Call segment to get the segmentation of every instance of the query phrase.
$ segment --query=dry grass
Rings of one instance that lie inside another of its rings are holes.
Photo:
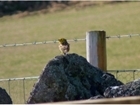
[[[92,6],[77,10],[75,8],[47,14],[30,15],[23,18],[18,18],[18,19],[13,16],[9,16],[0,18],[0,44],[19,43],[39,41],[50,40],[56,40],[61,37],[64,37],[68,39],[81,38],[85,38],[85,33],[90,30],[105,30],[107,33],[107,35],[116,35],[120,34],[139,33],[139,25],[140,19],[139,17],[140,9],[137,9],[140,7],[140,3],[136,2],[127,2],[129,3],[108,4],[104,5]],[[45,44],[47,45],[42,45],[18,47],[0,48],[0,54],[1,78],[19,77],[39,75],[41,71],[47,62],[54,57],[60,53],[58,49],[57,44]],[[127,69],[140,68],[139,63],[138,65],[140,47],[139,46],[139,37],[130,39],[129,38],[115,39],[111,39],[107,41],[107,69]],[[74,52],[86,57],[85,42],[81,41],[76,43],[71,42],[71,52]]]
[[[140,2],[128,2],[128,3],[108,4],[104,5],[92,6],[81,9],[77,9],[73,8],[56,12],[48,13],[47,15],[44,9],[44,14],[40,13],[34,13],[32,16],[25,12],[26,16],[18,16],[20,17],[12,16],[7,16],[0,19],[0,44],[19,43],[39,41],[50,40],[56,40],[61,37],[64,37],[68,39],[81,38],[85,38],[85,33],[90,30],[105,30],[107,33],[107,35],[112,35],[136,33],[140,32],[139,28],[140,18]],[[12,78],[17,77],[36,76],[40,75],[44,67],[49,60],[60,54],[57,43],[55,44],[33,45],[29,46],[17,47],[10,47],[0,48],[0,69],[1,78]],[[130,38],[112,39],[107,40],[107,69],[131,69],[140,68],[139,60],[140,58],[139,51],[140,53],[139,40],[140,37],[134,37]],[[81,41],[77,42],[70,42],[71,46],[70,53],[76,53],[85,57],[86,57],[85,41]],[[13,94],[12,97],[15,103],[21,103],[18,101],[22,98],[19,95],[17,100],[17,95]],[[121,79],[122,80],[130,78],[130,74],[125,73]],[[13,92],[15,93],[16,90],[20,90],[18,86],[17,88],[13,88]],[[27,87],[25,88],[29,89],[32,87]],[[19,84],[14,83],[17,85]],[[14,87],[14,85],[11,86]]]
[[[107,35],[113,35],[135,33],[139,33],[139,27],[140,19],[138,15],[140,11],[139,8],[140,4],[135,2],[129,2],[131,3],[110,4],[86,7],[86,8],[80,10],[70,9],[48,14],[44,14],[29,16],[22,18],[6,17],[0,18],[0,44],[19,43],[39,41],[50,40],[56,40],[61,37],[64,37],[68,39],[81,38],[85,38],[85,33],[90,30],[105,30],[107,33]],[[35,45],[20,47],[15,47],[0,48],[0,59],[3,59],[0,61],[1,69],[1,73],[0,71],[1,78],[8,78],[15,77],[30,76],[39,75],[41,71],[47,62],[54,57],[60,53],[57,47],[57,44],[48,44],[44,45],[39,45],[33,46]],[[139,37],[133,38],[111,39],[107,40],[107,69],[125,69],[140,68],[138,62],[140,57],[139,54],[140,50],[139,45]],[[82,42],[71,43],[71,52],[74,52],[86,57],[85,41],[80,41]]]

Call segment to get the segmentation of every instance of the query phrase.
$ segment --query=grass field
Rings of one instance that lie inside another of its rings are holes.
[[[0,44],[21,43],[39,41],[52,40],[56,40],[61,37],[64,37],[68,39],[85,38],[85,33],[90,30],[106,30],[107,36],[116,35],[131,34],[140,33],[140,27],[139,29],[140,19],[140,2],[124,2],[126,3],[109,4],[105,4],[94,6],[87,7],[82,9],[78,9],[72,8],[68,10],[65,10],[52,13],[33,15],[20,18],[16,18],[19,16],[7,16],[0,18]],[[49,60],[60,54],[57,43],[53,44],[35,45],[17,47],[10,47],[0,48],[0,78],[12,78],[34,76],[39,76],[42,70]],[[140,57],[140,46],[139,48],[140,40],[140,36],[136,37],[116,39],[107,39],[107,69],[111,70],[112,69],[116,70],[125,69],[140,69],[140,62],[139,64]],[[10,93],[8,87],[10,81],[0,83],[0,86],[6,89],[10,94],[14,103],[24,103],[23,99],[24,99],[23,81],[12,81],[10,86],[11,90]],[[70,42],[71,46],[71,50],[70,53],[76,53],[85,57],[86,57],[86,48],[85,41],[80,41],[76,42]],[[37,80],[27,80],[25,87],[26,92],[25,97],[27,99],[31,90],[33,83]],[[128,73],[119,73],[118,75],[119,79],[123,80],[123,82],[127,82],[131,79],[132,81],[132,74]],[[135,78],[139,78],[139,74],[136,74]]]
[[[59,38],[64,37],[68,39],[81,38],[85,38],[85,33],[90,30],[105,30],[108,36],[112,35],[131,34],[140,33],[140,2],[125,2],[127,3],[108,4],[104,5],[92,6],[77,10],[75,8],[52,13],[28,16],[21,18],[17,18],[13,16],[7,16],[0,18],[0,44],[20,43],[29,42],[51,40],[56,40]],[[57,43],[55,44],[34,45],[19,47],[10,47],[0,48],[0,78],[12,78],[17,77],[36,76],[40,75],[41,71],[49,60],[60,54]],[[107,40],[107,69],[136,69],[140,68],[140,62],[139,64],[140,56],[140,46],[139,48],[140,41],[140,37],[134,37],[130,38],[112,39]],[[86,57],[85,41],[80,41],[78,42],[70,42],[71,46],[71,50],[70,53],[76,53],[85,57]]]

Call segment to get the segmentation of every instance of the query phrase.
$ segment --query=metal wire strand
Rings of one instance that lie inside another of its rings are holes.
[[[54,40],[50,41],[46,41],[38,42],[37,41],[26,43],[18,43],[10,44],[6,44],[0,45],[0,49],[2,47],[16,47],[21,46],[34,45],[45,44],[58,43],[58,41]],[[66,41],[72,42],[83,41],[87,40],[84,38],[82,39],[72,39]]]
[[[45,41],[47,40],[41,42],[37,42],[37,41],[26,43],[20,43],[8,44],[4,44],[0,45],[0,48],[5,47],[13,47],[24,46],[33,45],[46,44],[57,43],[59,42],[55,40],[49,41]],[[106,36],[106,39],[115,38],[119,38],[119,39],[124,37],[128,37],[131,38],[136,36],[140,36],[140,34],[131,34],[127,35],[120,35],[110,36]],[[73,39],[69,39],[66,41],[71,42],[75,42],[82,41],[86,41],[86,38],[76,39],[77,38]]]
[[[108,39],[113,38],[120,38],[118,39],[126,37],[130,38],[138,36],[140,36],[140,34],[130,34],[126,35],[121,35],[109,36],[105,37]]]

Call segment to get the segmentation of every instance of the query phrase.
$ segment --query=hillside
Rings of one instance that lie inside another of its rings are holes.
[[[139,26],[140,20],[139,16],[140,10],[140,2],[123,2],[125,3],[109,4],[102,4],[95,6],[87,6],[83,8],[78,8],[80,9],[74,8],[66,9],[49,13],[44,13],[40,12],[29,15],[25,12],[26,15],[22,16],[18,15],[6,16],[0,18],[0,44],[21,43],[50,40],[56,40],[61,37],[64,37],[68,39],[85,38],[85,33],[90,30],[105,30],[108,36],[113,35],[131,34],[140,33]],[[30,76],[38,76],[41,72],[43,68],[49,60],[56,56],[60,54],[57,43],[52,44],[34,45],[27,46],[17,47],[8,47],[0,48],[0,63],[1,71],[0,69],[1,78],[21,77]],[[133,37],[131,38],[111,39],[107,40],[107,67],[110,71],[110,69],[136,69],[140,68],[139,60],[140,58],[139,51],[140,53],[139,40],[140,37]],[[85,41],[80,41],[76,42],[70,42],[71,46],[70,53],[76,53],[85,57],[86,57]]]
[[[0,1],[0,17],[7,15],[15,15],[15,14],[17,15],[22,14],[22,16],[25,16],[25,13],[29,15],[36,13],[38,13],[38,11],[44,13],[48,13],[58,11],[65,9],[67,9],[73,7],[75,8],[76,7],[77,9],[82,8],[88,6],[98,5],[101,4],[111,3],[126,2],[124,1],[102,1],[98,2],[94,1],[70,1],[72,0],[66,1],[57,0],[55,1]]]

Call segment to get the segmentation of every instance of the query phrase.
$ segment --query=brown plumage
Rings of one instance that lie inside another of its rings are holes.
[[[64,55],[68,53],[70,49],[70,45],[65,38],[60,38],[62,39],[58,39],[59,43],[59,49],[61,52],[61,53],[65,54]]]

